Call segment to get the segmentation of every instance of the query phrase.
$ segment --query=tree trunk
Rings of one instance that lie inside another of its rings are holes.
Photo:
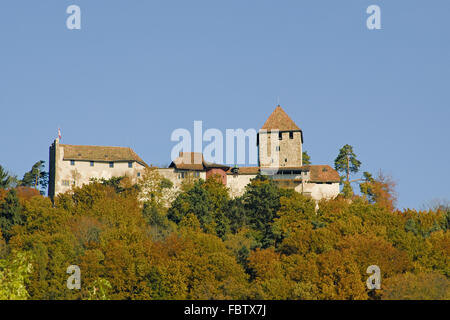
[[[350,171],[349,166],[349,156],[347,153],[347,173],[346,171],[347,175],[347,182],[349,182],[349,169]]]

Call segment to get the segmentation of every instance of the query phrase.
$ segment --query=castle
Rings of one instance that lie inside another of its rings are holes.
[[[278,104],[257,134],[258,158],[258,167],[232,167],[205,161],[202,153],[192,152],[181,152],[168,168],[157,168],[160,174],[173,182],[175,190],[179,188],[184,179],[189,176],[205,179],[211,176],[219,177],[228,188],[232,197],[240,196],[244,193],[246,185],[259,174],[266,174],[281,187],[293,189],[316,200],[334,198],[339,194],[339,188],[340,178],[338,173],[328,165],[303,165],[302,153],[303,135],[302,131]],[[89,183],[92,178],[103,179],[128,175],[134,182],[139,179],[148,165],[130,148],[124,147],[62,145],[57,138],[50,147],[49,166],[49,182],[48,195],[53,199],[57,194],[66,192],[74,186],[79,186]]]

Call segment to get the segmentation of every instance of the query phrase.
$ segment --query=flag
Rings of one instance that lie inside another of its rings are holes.
[[[61,131],[59,127],[58,130],[58,138],[61,139]]]

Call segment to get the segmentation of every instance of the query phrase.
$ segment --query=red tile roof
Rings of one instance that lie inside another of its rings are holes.
[[[281,107],[282,106],[278,105],[269,117],[264,124],[261,129],[269,131],[271,130],[288,131],[302,131],[295,123],[287,114]]]
[[[304,166],[301,166],[302,170],[306,170],[310,171],[310,181],[313,182],[340,182],[340,177],[338,173],[338,172],[328,165],[308,165]]]

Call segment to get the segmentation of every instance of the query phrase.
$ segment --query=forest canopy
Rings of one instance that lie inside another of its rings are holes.
[[[14,188],[0,189],[0,299],[450,299],[450,239],[449,235],[450,211],[447,206],[424,211],[408,210],[399,211],[389,204],[389,189],[369,177],[364,182],[362,195],[319,201],[318,210],[314,201],[291,190],[281,189],[270,179],[261,175],[252,180],[241,197],[231,199],[225,186],[213,177],[207,180],[195,179],[185,184],[180,192],[173,192],[173,186],[154,171],[149,171],[139,185],[132,185],[126,177],[93,182],[56,197],[54,204],[46,197]],[[366,268],[375,264],[381,269],[381,290],[368,290]],[[78,265],[81,271],[81,290],[69,290],[66,284],[69,276],[66,271],[70,265]]]

